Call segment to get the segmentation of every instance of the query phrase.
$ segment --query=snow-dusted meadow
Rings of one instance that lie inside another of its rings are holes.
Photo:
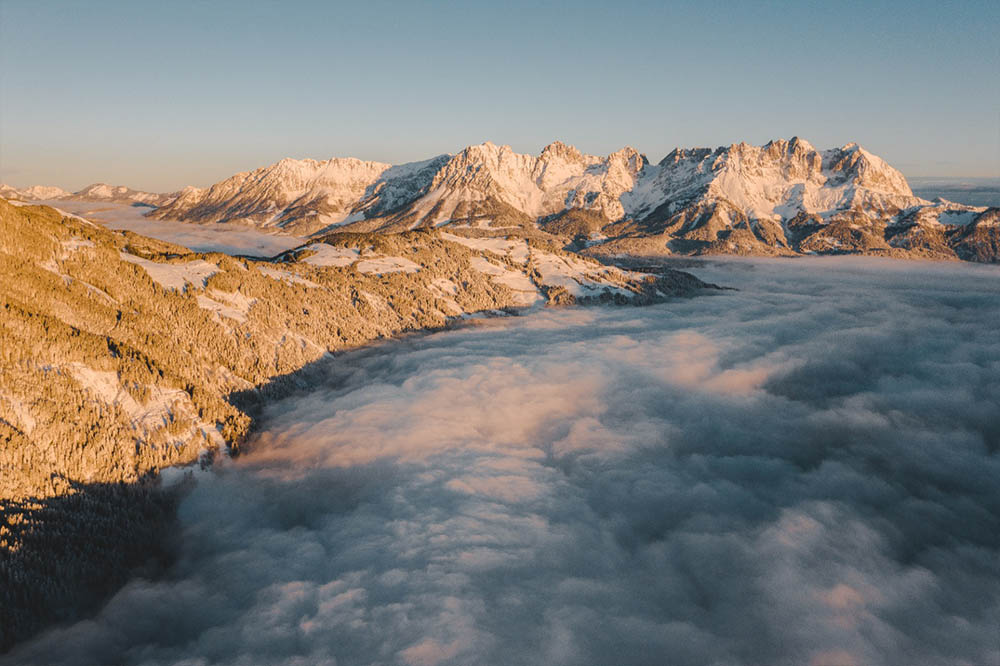
[[[180,558],[162,581],[133,580],[92,619],[47,633],[10,656],[14,663],[233,664],[747,664],[796,665],[987,664],[999,661],[1000,589],[1000,268],[862,259],[730,260],[704,263],[689,269],[704,279],[740,289],[646,308],[572,308],[481,322],[476,326],[341,355],[330,362],[328,383],[270,406],[246,455],[203,474],[180,508]]]

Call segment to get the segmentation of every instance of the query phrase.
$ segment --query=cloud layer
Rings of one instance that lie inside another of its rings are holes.
[[[273,405],[249,454],[203,477],[181,508],[183,543],[180,560],[165,581],[133,580],[94,619],[48,633],[7,658],[13,663],[234,664],[747,664],[835,666],[997,663],[1000,590],[1000,273],[992,268],[854,260],[723,261],[692,270],[701,277],[742,289],[648,308],[564,310],[499,321],[342,356],[330,367],[331,384]]]
[[[151,208],[118,203],[54,200],[41,202],[58,208],[69,213],[96,220],[113,230],[127,230],[150,237],[184,246],[196,252],[220,252],[240,255],[270,257],[302,244],[305,239],[284,235],[268,234],[256,229],[232,224],[197,224],[155,220],[144,216]]]

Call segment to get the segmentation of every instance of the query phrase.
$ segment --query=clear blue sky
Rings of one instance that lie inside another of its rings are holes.
[[[665,2],[487,3],[90,1],[0,0],[0,180],[20,186],[41,183],[75,189],[98,180],[158,191],[211,182],[285,157],[351,156],[393,162],[416,160],[489,140],[533,153],[555,138],[600,155],[631,144],[656,161],[675,146],[718,145],[800,135],[822,149],[856,140],[911,175],[1000,177],[1000,2],[897,1],[893,2]]]

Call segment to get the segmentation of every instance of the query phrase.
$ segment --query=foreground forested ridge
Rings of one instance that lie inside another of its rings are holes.
[[[145,480],[165,466],[188,463],[223,446],[237,447],[250,427],[250,418],[227,400],[336,351],[404,332],[440,328],[459,315],[549,303],[597,302],[642,303],[693,292],[705,285],[692,276],[671,270],[658,277],[626,272],[563,251],[542,237],[490,239],[451,235],[432,230],[392,234],[333,234],[267,262],[216,254],[196,254],[182,247],[125,232],[116,232],[44,206],[16,206],[0,199],[0,502],[0,571],[5,609],[26,609],[0,631],[0,647],[33,630],[46,603],[69,598],[68,580],[52,581],[107,559],[102,545],[134,537],[144,543],[142,520],[129,518],[122,533],[93,540],[93,552],[79,552],[56,572],[45,562],[50,550],[45,535],[83,527],[78,513],[89,501],[52,503],[47,498],[66,497],[88,487],[112,504],[148,496]]]

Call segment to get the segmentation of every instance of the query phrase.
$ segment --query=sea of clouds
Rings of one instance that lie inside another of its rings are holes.
[[[196,252],[220,252],[228,254],[262,257],[270,257],[303,244],[305,239],[298,237],[264,232],[254,228],[222,223],[208,223],[200,224],[157,220],[144,216],[153,209],[146,206],[118,203],[62,200],[50,200],[36,203],[53,206],[63,211],[99,222],[113,230],[126,230],[186,247]]]
[[[181,506],[181,556],[165,579],[131,581],[92,619],[51,631],[9,655],[5,663],[23,664],[614,664],[846,666],[996,664],[1000,657],[1000,268],[968,265],[852,259],[716,262],[690,269],[700,277],[740,288],[647,308],[565,309],[500,320],[339,356],[329,365],[329,383],[270,406],[248,454],[204,474]]]

